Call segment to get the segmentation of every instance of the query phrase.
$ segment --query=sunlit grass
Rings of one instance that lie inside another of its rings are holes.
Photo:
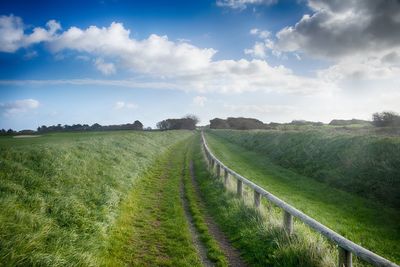
[[[187,137],[192,133],[183,131],[159,132],[137,132],[122,131],[102,133],[78,133],[54,134],[28,139],[0,138],[0,262],[6,266],[69,266],[99,266],[101,255],[106,248],[110,231],[119,213],[120,205],[131,191],[136,182],[164,151],[171,145]]]
[[[295,222],[295,226],[296,230],[295,234],[289,237],[281,226],[282,221],[281,218],[282,215],[278,209],[267,207],[256,210],[245,204],[245,202],[237,198],[234,193],[225,190],[221,181],[212,176],[208,171],[204,158],[200,150],[200,146],[197,142],[194,149],[194,160],[196,177],[200,187],[201,192],[207,208],[221,228],[227,235],[235,247],[239,249],[245,261],[251,266],[335,266],[336,252],[332,245],[331,245],[319,235],[311,232],[307,227],[300,223]]]
[[[218,134],[207,134],[207,139],[212,150],[220,159],[232,169],[245,176],[312,217],[353,241],[395,262],[400,262],[399,246],[400,234],[399,228],[400,214],[396,210],[347,192],[336,189],[326,183],[301,175],[272,163],[268,156],[264,153],[253,151],[229,141]],[[296,157],[295,151],[287,158]],[[247,134],[243,132],[241,135]]]

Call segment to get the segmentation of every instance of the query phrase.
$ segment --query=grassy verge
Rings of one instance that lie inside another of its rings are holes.
[[[185,191],[185,196],[189,204],[189,209],[193,219],[194,224],[199,234],[201,240],[205,246],[207,251],[207,257],[217,266],[228,266],[227,260],[224,255],[215,239],[211,235],[209,232],[208,227],[205,221],[205,211],[201,204],[201,201],[197,195],[193,186],[190,171],[190,162],[192,161],[193,153],[193,143],[198,141],[197,137],[196,139],[192,138],[191,142],[185,157],[183,175],[183,180]]]
[[[258,152],[280,166],[290,169],[298,173],[355,195],[361,196],[394,208],[400,209],[400,136],[383,136],[370,133],[339,132],[332,128],[322,127],[318,130],[262,131],[236,131],[222,130],[209,132],[215,135],[250,150]]]
[[[136,182],[146,170],[169,146],[189,136],[191,132],[138,132],[120,131],[118,132],[83,133],[65,133],[46,135],[40,137],[25,139],[0,138],[0,263],[4,266],[95,266],[101,265],[100,256],[107,247],[111,228],[113,228],[122,203],[130,193]]]
[[[112,266],[202,266],[191,238],[180,197],[179,189],[182,177],[182,164],[184,160],[183,155],[185,145],[181,143],[173,148],[157,162],[153,168],[140,180],[123,205],[116,224],[109,238],[109,245],[104,257],[104,265]]]
[[[193,145],[193,155],[195,174],[207,209],[220,227],[239,250],[247,263],[252,266],[335,266],[336,251],[325,240],[318,235],[313,233],[305,226],[295,221],[296,233],[292,236],[288,237],[281,227],[281,215],[278,210],[271,208],[267,210],[258,211],[249,207],[242,201],[237,199],[233,194],[226,191],[220,181],[212,177],[209,173],[198,143]]]
[[[400,231],[399,226],[400,212],[382,205],[334,188],[325,183],[295,173],[274,164],[263,153],[252,151],[213,134],[207,134],[208,143],[217,157],[234,170],[250,179],[312,217],[353,241],[395,262],[400,262]]]

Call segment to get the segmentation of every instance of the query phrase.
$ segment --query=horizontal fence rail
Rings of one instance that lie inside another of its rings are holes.
[[[237,194],[240,198],[242,195],[242,185],[244,184],[251,188],[254,192],[254,206],[259,207],[262,196],[282,209],[284,214],[283,223],[284,228],[288,234],[292,234],[293,230],[293,217],[295,217],[310,227],[338,245],[339,252],[338,265],[341,267],[348,267],[352,266],[352,254],[356,255],[359,258],[375,266],[396,267],[400,267],[400,266],[347,239],[324,225],[295,208],[266,190],[237,173],[229,168],[216,158],[209,148],[202,131],[202,143],[207,160],[212,169],[217,168],[217,175],[220,177],[223,171],[224,183],[226,185],[229,174],[237,179]]]

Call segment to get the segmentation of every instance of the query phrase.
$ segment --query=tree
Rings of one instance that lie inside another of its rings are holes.
[[[41,126],[37,128],[37,132],[42,133],[44,133],[48,131],[48,127],[44,125]]]
[[[163,120],[163,121],[158,122],[156,125],[157,128],[161,130],[168,130],[169,128],[169,126],[167,120]]]
[[[390,126],[394,127],[396,126],[400,126],[400,118],[399,114],[396,113],[391,111],[383,111],[385,112],[378,113],[378,112],[373,114],[372,116],[373,122],[372,122],[374,126],[379,127],[386,127]]]
[[[261,121],[253,118],[247,118],[239,117],[237,118],[229,117],[225,120],[217,118],[210,120],[210,128],[215,129],[234,129],[239,130],[258,129],[265,129],[270,127],[268,126]]]
[[[195,125],[199,123],[200,121],[200,120],[196,115],[192,114],[189,114],[184,117],[182,118],[185,119],[189,119],[193,121]]]
[[[265,126],[263,122],[259,120],[251,118],[245,118],[241,117],[237,118],[229,117],[227,119],[227,123],[229,124],[230,128],[235,129],[241,130],[256,129],[264,129]]]
[[[143,130],[143,125],[140,121],[136,120],[133,125],[134,130]]]
[[[193,130],[195,129],[198,122],[199,121],[197,117],[193,115],[189,115],[185,117],[180,119],[168,119],[161,121],[156,124],[157,128],[161,130],[178,130],[180,129]]]
[[[210,129],[229,129],[230,127],[226,120],[218,118],[213,118],[215,119],[210,120]]]
[[[102,126],[100,124],[96,123],[95,123],[91,126],[91,130],[98,131],[96,130],[101,130]]]

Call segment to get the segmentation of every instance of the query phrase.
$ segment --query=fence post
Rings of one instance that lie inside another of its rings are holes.
[[[243,193],[242,190],[242,181],[238,179],[237,180],[237,195],[241,198]]]
[[[260,193],[255,190],[254,191],[254,206],[257,208],[259,208],[261,199],[261,197]]]
[[[229,174],[227,169],[224,169],[224,186],[226,187],[228,182],[228,178]]]
[[[284,211],[283,222],[284,226],[284,230],[286,231],[288,235],[291,235],[293,232],[293,216],[289,213],[286,211]]]
[[[221,175],[221,165],[219,164],[218,163],[216,167],[217,171],[217,177],[218,179]]]
[[[340,267],[352,267],[352,253],[343,248],[339,246],[338,248],[339,252],[338,265]]]

